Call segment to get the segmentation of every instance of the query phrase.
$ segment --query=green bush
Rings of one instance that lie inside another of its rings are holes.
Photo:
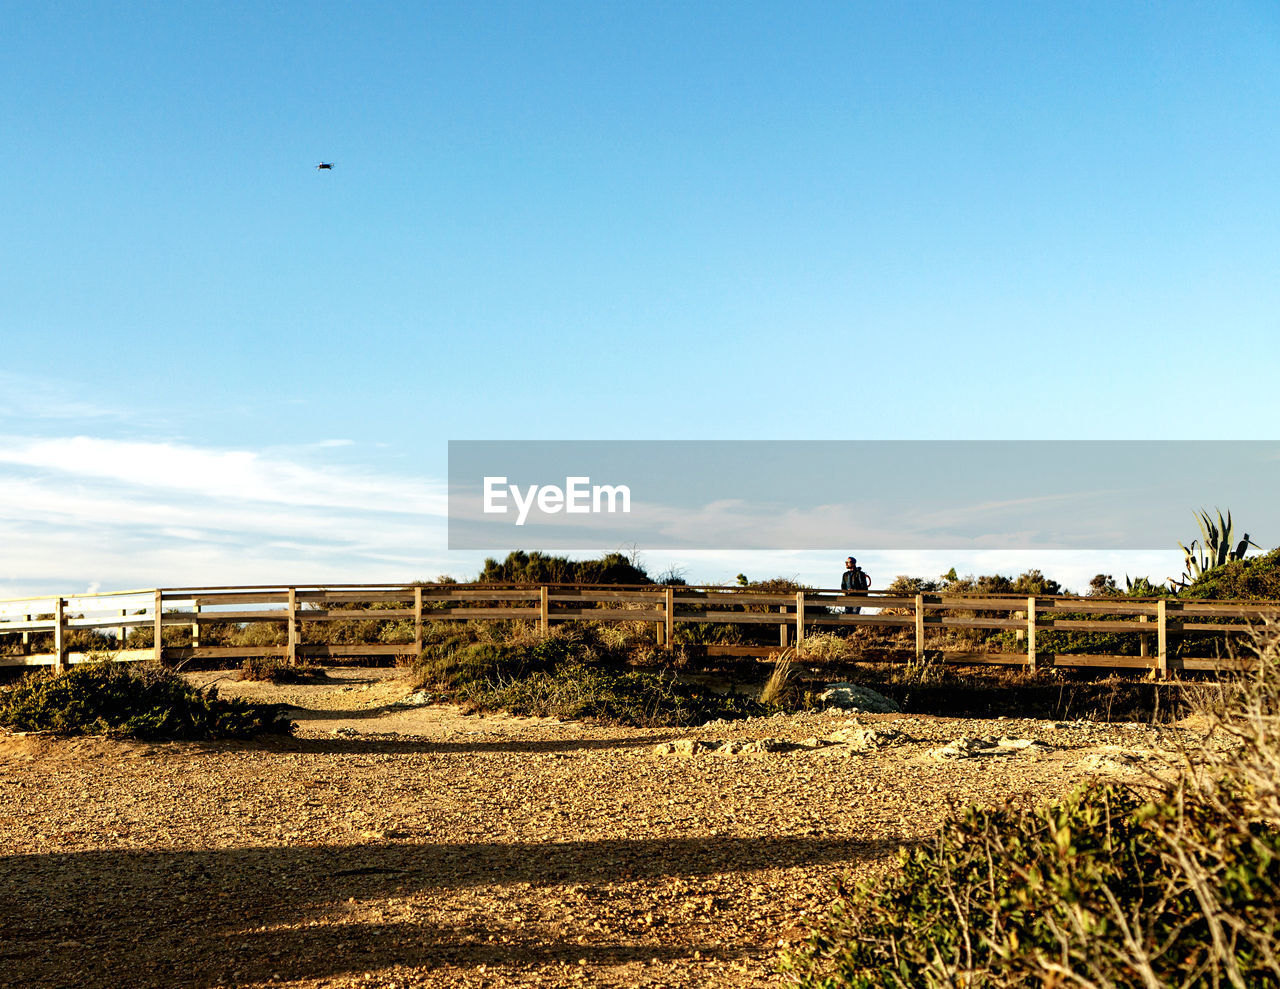
[[[586,621],[561,624],[545,636],[530,628],[513,628],[507,641],[476,640],[487,632],[480,626],[441,627],[425,644],[416,666],[418,685],[448,692],[465,708],[474,711],[503,710],[522,715],[584,718],[626,725],[689,725],[720,717],[744,717],[776,709],[737,695],[720,695],[708,689],[678,682],[672,675],[630,671],[627,666],[644,652],[617,624],[604,625]]]
[[[459,689],[492,676],[515,675],[524,670],[524,649],[518,646],[484,642],[447,641],[425,646],[416,664],[419,685],[448,690]]]
[[[957,576],[954,567],[950,572],[940,578],[940,583],[929,581],[920,583],[920,590],[912,593],[929,592],[925,585],[931,585],[935,592],[958,594],[1042,596],[1051,596],[1065,593],[1059,582],[1046,576],[1038,569],[1031,569],[1015,578],[997,574],[976,576],[972,575]],[[913,578],[897,577],[893,586],[901,587],[911,582]]]
[[[463,691],[464,708],[477,711],[504,710],[517,715],[586,719],[631,726],[691,726],[718,718],[741,718],[771,713],[778,709],[737,694],[719,694],[707,688],[679,682],[670,674],[639,672],[618,672],[575,664],[507,680],[497,679],[473,683]]]
[[[563,664],[600,664],[613,667],[624,667],[636,654],[636,644],[615,625],[605,625],[588,622],[572,622],[556,626],[549,634],[544,635],[531,626],[515,625],[505,631],[478,623],[449,627],[441,624],[434,637],[424,639],[423,654],[414,662],[420,685],[449,690],[489,681],[508,680],[551,670]]]
[[[1185,803],[1173,792],[1150,798],[1129,787],[1095,784],[1060,803],[1044,808],[970,809],[948,823],[934,844],[902,855],[900,871],[891,881],[838,890],[836,903],[804,946],[783,963],[799,984],[808,987],[1041,986],[1066,973],[1089,974],[1097,985],[1120,986],[1209,984],[1199,981],[1214,964],[1214,935],[1196,890],[1178,866],[1176,852],[1195,854],[1199,868],[1214,878],[1217,897],[1246,928],[1274,922],[1280,887],[1280,831],[1262,824],[1245,831],[1203,803]],[[1249,938],[1232,937],[1231,958],[1250,986],[1277,975]]]
[[[244,660],[241,667],[240,679],[248,681],[263,681],[279,684],[290,684],[309,683],[326,679],[326,673],[321,666],[311,663],[301,663],[297,665],[291,665],[279,657],[249,657]]]
[[[1191,584],[1184,593],[1186,597],[1216,599],[1280,600],[1280,547],[1263,555],[1224,564],[1209,570]]]
[[[99,734],[150,740],[241,738],[267,733],[289,734],[294,726],[277,708],[252,705],[240,700],[218,698],[214,689],[199,691],[174,672],[149,667],[133,670],[107,662],[83,663],[61,673],[46,671],[29,674],[15,685],[0,692],[0,725],[19,731],[46,731],[64,734]]]
[[[895,875],[853,888],[839,884],[834,901],[802,946],[784,957],[781,967],[800,987],[843,987],[991,987],[1094,986],[1103,989],[1199,985],[1245,987],[1280,984],[1280,675],[1280,633],[1257,639],[1255,667],[1227,689],[1205,689],[1192,699],[1206,726],[1203,739],[1167,767],[1176,779],[1162,788],[1093,783],[1064,800],[1039,808],[1024,803],[1001,809],[970,808],[950,819],[933,841],[902,854]]]
[[[509,554],[503,562],[488,557],[478,578],[479,583],[553,584],[601,584],[646,585],[654,583],[637,561],[619,553],[611,553],[597,559],[575,561],[563,556],[552,556],[536,551],[528,553],[517,549]]]
[[[750,645],[748,632],[753,632],[756,639],[762,634],[753,626],[746,626],[723,623],[677,623],[674,627],[674,646],[743,645]],[[777,641],[777,633],[775,629],[773,635]]]
[[[564,642],[549,638],[532,642],[470,642],[451,640],[426,646],[416,664],[419,685],[448,690],[464,689],[473,684],[495,679],[506,679],[548,669],[569,657],[571,647]]]

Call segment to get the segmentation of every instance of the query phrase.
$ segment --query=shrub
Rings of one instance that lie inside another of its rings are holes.
[[[277,684],[287,684],[308,683],[326,679],[326,674],[322,667],[316,664],[306,663],[291,665],[277,657],[251,657],[245,659],[241,667],[240,679],[247,681],[266,681]]]
[[[953,567],[948,574],[943,576],[941,584],[937,589],[944,593],[959,594],[1050,596],[1064,593],[1059,581],[1047,577],[1038,569],[1031,569],[1015,578],[997,574],[976,576],[970,575],[958,577]],[[911,580],[908,578],[899,578],[894,583]]]
[[[677,623],[674,628],[674,644],[678,646],[739,645],[747,644],[744,629],[755,628],[751,626],[742,626],[724,623],[691,623]]]
[[[565,663],[588,664],[622,667],[652,660],[654,649],[643,623],[574,621],[557,624],[545,635],[533,624],[512,622],[505,630],[481,623],[451,626],[438,622],[433,636],[425,636],[422,654],[415,663],[421,684],[447,690],[478,681],[519,677],[533,672],[546,671]]]
[[[838,890],[836,904],[805,945],[784,964],[804,987],[1032,986],[1059,984],[1068,975],[1091,980],[1075,984],[1121,986],[1201,984],[1206,971],[1234,968],[1250,986],[1280,974],[1246,932],[1275,923],[1280,835],[1274,827],[1239,828],[1207,804],[1181,800],[1186,794],[1164,793],[1152,798],[1130,787],[1096,784],[1049,808],[971,809],[949,822],[932,845],[902,855],[900,871],[890,882]],[[1238,926],[1221,950],[1197,889],[1177,862],[1179,854],[1194,856],[1196,870],[1215,880],[1214,894]]]
[[[638,644],[633,630],[623,625],[582,622],[560,624],[545,636],[533,628],[517,627],[506,641],[476,641],[479,631],[465,627],[440,632],[438,639],[427,642],[416,664],[418,685],[450,693],[469,711],[506,710],[517,714],[591,719],[629,725],[692,724],[714,717],[737,717],[772,710],[742,697],[723,697],[709,690],[679,683],[670,675],[626,671],[627,666],[651,648],[645,643]]]
[[[692,726],[717,718],[740,718],[770,713],[775,709],[738,694],[719,694],[705,687],[678,682],[670,673],[619,672],[573,664],[551,671],[540,671],[521,677],[504,680],[499,678],[472,684],[463,691],[463,707],[473,711],[504,710],[517,715],[558,717],[568,719],[585,718],[609,723],[633,726]]]
[[[29,674],[16,684],[0,693],[0,725],[20,731],[48,731],[63,734],[100,734],[151,740],[241,738],[267,733],[291,733],[293,726],[277,707],[254,706],[238,699],[219,699],[214,689],[199,691],[174,672],[149,667],[134,671],[106,661],[78,665],[60,674],[47,671]]]
[[[954,679],[960,679],[957,673],[943,662],[937,653],[931,652],[921,656],[913,657],[901,666],[893,669],[889,678],[890,683],[903,686],[924,686],[947,683]]]
[[[1122,594],[1112,575],[1099,573],[1090,580],[1088,596],[1095,597],[1118,597]]]
[[[1280,547],[1263,555],[1227,563],[1209,570],[1191,584],[1184,593],[1188,597],[1215,599],[1280,600]]]
[[[518,550],[511,552],[502,563],[492,558],[486,559],[478,579],[480,583],[571,584],[605,584],[644,585],[654,583],[637,561],[620,553],[611,553],[597,559],[574,561],[566,557],[552,556],[536,551],[528,553]]]
[[[887,593],[896,596],[911,597],[919,593],[935,593],[939,591],[941,586],[938,581],[906,575],[898,575],[886,588]]]
[[[590,632],[579,628],[562,627],[547,636],[521,630],[508,641],[474,641],[471,629],[435,642],[426,643],[416,665],[420,685],[447,690],[458,689],[489,680],[512,678],[550,669],[571,659],[583,660],[599,658],[601,651]]]
[[[1233,691],[1205,691],[1198,701],[1208,729],[1202,747],[1188,751],[1176,782],[1156,788],[1094,783],[1059,802],[1038,808],[1022,802],[1006,809],[970,808],[951,818],[931,843],[901,855],[899,871],[887,882],[837,886],[835,901],[800,948],[785,957],[781,967],[798,985],[812,987],[988,987],[1075,986],[1118,987],[1275,985],[1280,978],[1280,805],[1275,767],[1280,763],[1280,637],[1272,633],[1257,645],[1258,665]]]
[[[449,641],[425,647],[416,664],[419,686],[448,690],[462,689],[473,683],[482,682],[489,678],[521,675],[534,667],[528,658],[526,649],[522,646],[487,642],[467,642]]]
[[[854,659],[859,655],[860,651],[855,642],[848,637],[829,632],[809,633],[794,649],[795,658],[801,662],[840,662]]]

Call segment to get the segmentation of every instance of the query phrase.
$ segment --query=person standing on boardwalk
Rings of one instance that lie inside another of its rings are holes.
[[[857,566],[856,558],[849,556],[846,561],[846,568],[841,579],[841,590],[848,592],[864,592],[870,588],[870,579],[868,574]],[[860,614],[862,607],[845,607],[844,614]]]

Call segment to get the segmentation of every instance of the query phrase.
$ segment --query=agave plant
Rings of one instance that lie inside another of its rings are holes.
[[[1225,520],[1219,508],[1215,510],[1217,515],[1216,522],[1205,509],[1195,513],[1202,540],[1193,539],[1189,547],[1179,542],[1179,546],[1184,552],[1184,573],[1179,579],[1170,578],[1170,582],[1175,588],[1183,589],[1212,569],[1243,558],[1249,547],[1262,548],[1251,540],[1248,533],[1233,547],[1233,530],[1231,512],[1227,512]]]
[[[1140,576],[1135,579],[1125,575],[1125,592],[1128,597],[1152,597],[1159,596],[1161,592],[1160,586],[1151,582],[1148,576]]]

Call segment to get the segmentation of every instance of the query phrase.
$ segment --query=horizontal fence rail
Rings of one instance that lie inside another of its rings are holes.
[[[1169,657],[1170,635],[1241,633],[1280,617],[1280,602],[1207,601],[1049,596],[915,594],[908,597],[886,591],[850,592],[820,589],[780,592],[716,586],[639,586],[428,584],[396,585],[330,585],[166,588],[0,601],[0,666],[50,665],[60,670],[104,650],[118,660],[182,661],[276,656],[293,665],[301,659],[420,655],[426,622],[530,620],[547,632],[555,621],[649,622],[657,647],[671,647],[679,624],[777,626],[778,646],[706,646],[709,653],[763,655],[819,632],[866,625],[903,630],[910,643],[900,651],[923,657],[930,631],[953,629],[1013,630],[1026,645],[1025,652],[943,654],[946,661],[979,664],[1147,670],[1163,678],[1177,670],[1216,670],[1231,664],[1220,657]],[[1140,655],[1048,654],[1038,648],[1038,636],[1052,630],[1140,636]],[[304,642],[303,628],[339,622],[371,623],[360,631],[379,635],[379,641]],[[231,646],[207,642],[217,630],[263,626],[279,641]],[[75,648],[76,632],[97,633],[98,648]],[[130,648],[130,630],[149,629],[149,643]],[[177,627],[189,641],[165,642],[165,630]]]

